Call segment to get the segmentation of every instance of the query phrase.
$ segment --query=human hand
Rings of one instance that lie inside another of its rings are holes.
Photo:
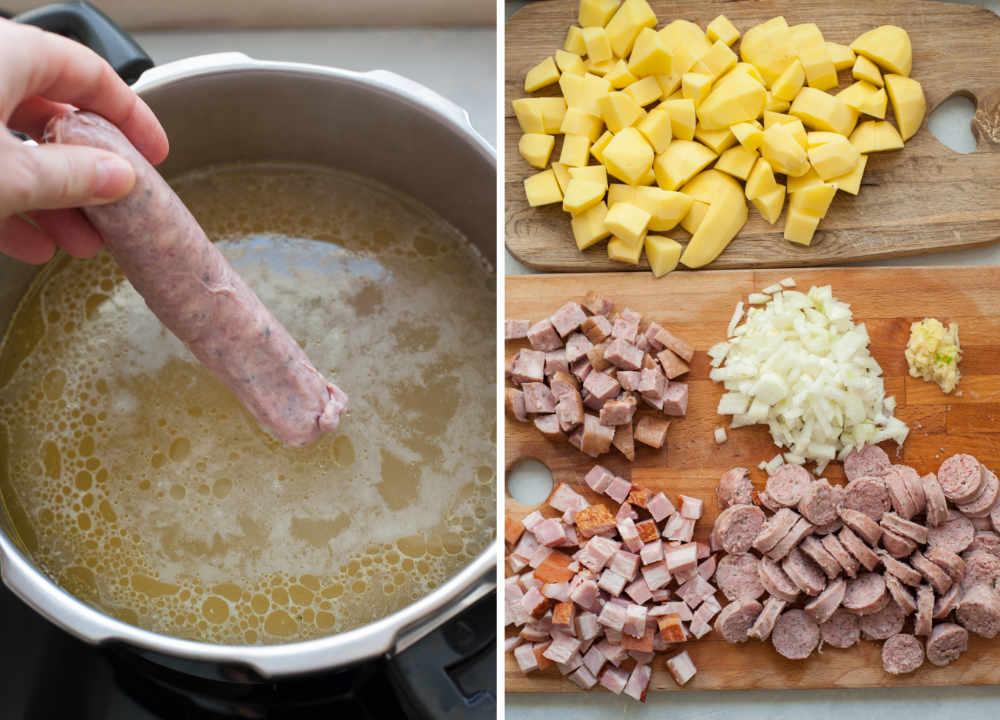
[[[112,68],[92,50],[59,35],[0,19],[0,252],[29,263],[44,263],[53,256],[57,244],[75,257],[89,257],[98,251],[103,241],[95,229],[75,207],[111,202],[129,193],[136,179],[132,165],[113,153],[88,147],[52,144],[35,147],[24,144],[6,130],[17,130],[40,142],[49,118],[75,108],[96,112],[116,124],[142,154],[153,164],[161,162],[169,152],[166,134],[150,108],[118,77]]]

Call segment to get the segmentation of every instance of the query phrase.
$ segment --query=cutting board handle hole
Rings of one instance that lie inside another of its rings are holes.
[[[518,462],[509,469],[506,480],[506,486],[509,494],[518,502],[525,505],[534,506],[540,504],[551,494],[553,487],[553,480],[551,470],[540,461],[532,459],[526,459]]]
[[[976,141],[972,134],[971,123],[976,107],[974,101],[965,93],[956,93],[936,107],[928,119],[928,127],[932,134],[943,144],[956,152],[964,154],[973,153],[976,149]]]

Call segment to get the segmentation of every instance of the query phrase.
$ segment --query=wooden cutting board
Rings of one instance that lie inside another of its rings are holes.
[[[727,442],[717,446],[711,433],[724,422],[714,411],[723,389],[708,379],[707,348],[723,339],[736,301],[791,274],[800,289],[830,284],[837,298],[852,305],[856,322],[865,322],[871,338],[871,350],[884,372],[887,391],[899,400],[897,416],[909,424],[910,434],[898,459],[890,442],[883,446],[896,461],[912,465],[921,473],[935,471],[943,459],[957,452],[970,452],[991,468],[1000,470],[1000,314],[1000,267],[955,268],[943,267],[934,269],[876,268],[675,273],[657,282],[649,275],[624,273],[564,276],[509,276],[506,280],[506,317],[537,320],[593,288],[614,301],[616,310],[630,307],[692,342],[697,350],[689,375],[690,399],[688,415],[671,423],[665,450],[638,446],[634,465],[615,452],[601,457],[600,462],[617,474],[656,491],[663,490],[675,503],[680,493],[704,499],[705,515],[697,524],[696,538],[706,541],[718,509],[713,494],[721,473],[735,466],[749,467],[755,486],[762,490],[766,474],[756,466],[777,454],[765,425],[730,430]],[[800,663],[780,657],[768,643],[727,644],[713,632],[686,646],[699,670],[688,689],[773,689],[915,685],[1000,684],[1000,640],[971,639],[969,651],[949,667],[938,668],[926,663],[916,674],[895,678],[881,671],[880,644],[864,642],[848,650],[829,648]],[[908,376],[904,353],[911,322],[928,316],[959,323],[963,349],[961,395],[945,396],[936,386]],[[551,468],[555,483],[566,482],[593,501],[597,499],[582,480],[595,461],[565,443],[548,443],[532,426],[509,420],[506,424],[506,469],[524,458],[535,458]],[[506,655],[507,692],[568,692],[577,689],[554,669],[523,676],[510,653]],[[652,688],[678,690],[659,656],[654,665]],[[535,508],[518,503],[506,494],[506,514],[519,519]],[[835,462],[824,475],[833,481],[843,481],[842,466]],[[511,342],[506,347],[508,361],[523,344]]]
[[[925,126],[900,151],[871,153],[859,196],[838,193],[810,248],[783,240],[784,216],[774,226],[768,225],[751,205],[749,222],[710,268],[814,266],[962,249],[989,244],[1000,239],[1000,80],[996,64],[1000,43],[1000,18],[988,11],[959,4],[905,0],[788,0],[716,2],[649,0],[662,26],[676,18],[688,19],[704,26],[722,12],[742,31],[776,15],[784,15],[790,24],[815,22],[828,40],[848,44],[862,32],[886,23],[903,26],[911,37],[914,55],[913,76],[923,84],[929,112],[954,94],[970,97],[978,105],[973,127],[978,139],[977,151],[963,156],[942,145]],[[608,260],[604,242],[581,254],[573,240],[567,216],[557,204],[533,209],[526,202],[522,181],[534,171],[516,151],[521,133],[510,102],[526,95],[522,87],[526,70],[562,47],[568,25],[576,23],[578,0],[557,0],[535,3],[517,12],[506,25],[505,145],[506,149],[506,245],[522,263],[539,270],[581,272],[638,269]],[[685,242],[689,234],[678,228],[666,234]],[[558,86],[549,86],[534,95],[558,95]],[[842,71],[841,88],[852,82],[849,71]],[[553,160],[559,157],[562,137],[558,135]]]

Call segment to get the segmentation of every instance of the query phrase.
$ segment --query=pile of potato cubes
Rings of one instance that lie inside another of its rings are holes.
[[[921,84],[910,78],[912,51],[908,33],[898,26],[882,26],[865,33],[848,46],[826,41],[816,24],[789,25],[779,16],[746,30],[737,53],[732,49],[741,34],[723,14],[705,28],[680,18],[656,31],[657,18],[646,0],[580,0],[578,26],[570,26],[563,48],[531,69],[524,80],[527,93],[558,82],[562,97],[522,98],[512,104],[522,131],[518,149],[527,162],[543,171],[523,181],[531,206],[559,203],[572,216],[571,229],[580,251],[606,239],[609,258],[637,265],[644,251],[654,274],[661,277],[681,263],[695,269],[713,261],[747,222],[747,198],[770,224],[776,224],[789,197],[783,237],[792,242],[809,245],[837,190],[857,195],[869,153],[898,149],[921,127],[926,107]],[[692,235],[686,247],[661,234],[679,224]],[[855,82],[837,94],[838,71],[850,68]],[[559,159],[547,169],[557,133],[564,135]],[[890,103],[897,126],[884,118]]]

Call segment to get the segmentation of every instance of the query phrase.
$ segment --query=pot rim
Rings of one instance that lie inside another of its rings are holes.
[[[62,629],[91,644],[120,643],[168,655],[207,662],[247,666],[264,678],[274,677],[350,665],[382,655],[398,653],[496,588],[496,564],[500,546],[498,537],[458,573],[420,599],[379,620],[345,632],[309,640],[269,645],[222,645],[172,637],[134,626],[100,611],[67,592],[32,563],[8,535],[0,531],[0,574],[8,588],[28,605]],[[384,70],[359,72],[302,63],[256,60],[242,53],[230,52],[188,57],[147,70],[132,87],[140,94],[184,79],[211,74],[251,71],[283,72],[345,80],[404,98],[445,120],[455,131],[473,141],[486,161],[496,168],[496,150],[472,127],[467,111],[419,83]]]

